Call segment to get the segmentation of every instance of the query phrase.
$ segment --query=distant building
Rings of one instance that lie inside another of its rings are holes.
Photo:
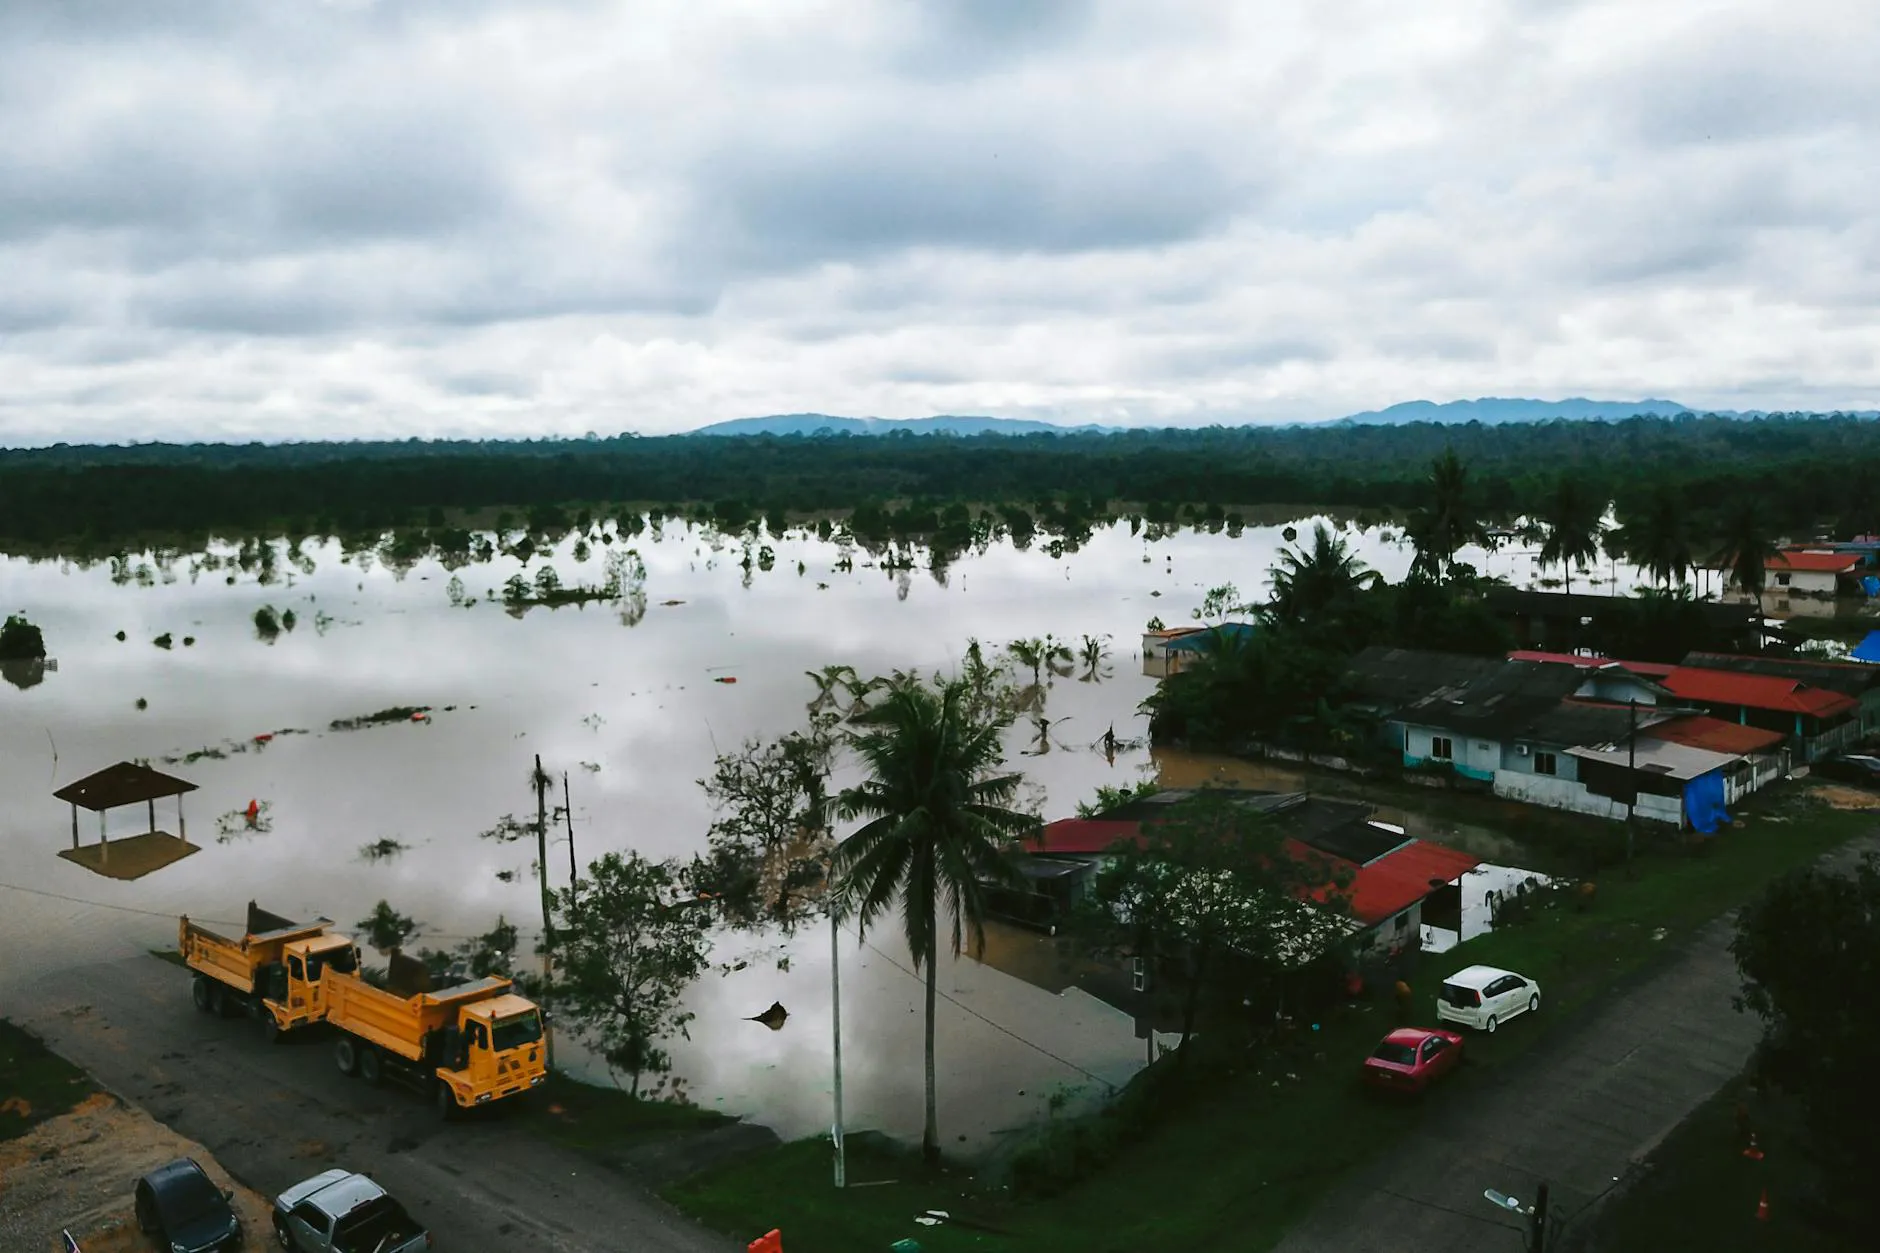
[[[1197,657],[1228,642],[1237,642],[1250,638],[1257,628],[1253,623],[1225,622],[1209,626],[1188,627],[1146,632],[1143,638],[1144,674],[1159,678],[1179,673]]]

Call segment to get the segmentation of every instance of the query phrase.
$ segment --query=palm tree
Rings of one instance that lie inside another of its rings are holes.
[[[1099,682],[1111,673],[1106,663],[1111,651],[1107,635],[1101,637],[1084,634],[1078,654],[1085,671],[1080,677],[1083,682]]]
[[[1764,522],[1762,510],[1753,496],[1745,499],[1725,517],[1712,560],[1718,567],[1729,571],[1730,578],[1745,592],[1754,596],[1760,610],[1767,580],[1766,569],[1767,560],[1778,554],[1779,550]]]
[[[1447,572],[1458,549],[1473,542],[1487,547],[1490,538],[1475,512],[1472,490],[1466,466],[1450,446],[1442,456],[1432,461],[1427,479],[1431,503],[1413,512],[1406,530],[1418,550],[1413,569],[1441,580]]]
[[[935,684],[897,688],[865,715],[850,740],[868,777],[839,795],[836,807],[843,818],[868,820],[836,848],[834,863],[837,902],[855,914],[861,932],[898,905],[904,933],[916,968],[926,974],[924,1158],[931,1164],[939,1159],[935,1073],[935,1018],[941,905],[950,918],[952,953],[961,954],[965,929],[982,941],[986,882],[1010,882],[1016,878],[1003,848],[1036,827],[1036,820],[1009,807],[1018,793],[1021,775],[996,773],[1005,761],[1001,736],[1012,720],[1008,713],[973,719],[971,694],[959,680],[937,680]]]
[[[1367,568],[1361,559],[1351,552],[1344,538],[1335,534],[1322,523],[1315,523],[1311,549],[1284,548],[1269,575],[1273,591],[1267,608],[1270,615],[1280,622],[1297,623],[1314,621],[1355,592],[1367,590],[1381,581],[1381,576]]]
[[[1667,484],[1656,489],[1647,502],[1623,521],[1618,538],[1621,551],[1647,570],[1658,583],[1667,588],[1685,585],[1695,564],[1691,517],[1682,494]]]
[[[1540,518],[1546,535],[1539,556],[1543,570],[1556,564],[1562,567],[1567,591],[1571,591],[1571,576],[1573,568],[1596,560],[1600,554],[1606,501],[1595,497],[1582,481],[1571,475],[1563,475],[1557,482]]]
[[[1041,638],[1035,637],[1011,641],[1006,648],[1020,665],[1032,671],[1034,688],[1043,685],[1043,675],[1047,669],[1054,674],[1061,674],[1073,659],[1071,649],[1048,634]]]

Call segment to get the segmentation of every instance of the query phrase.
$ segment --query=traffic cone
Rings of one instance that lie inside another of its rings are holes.
[[[1758,1146],[1756,1134],[1752,1132],[1749,1137],[1749,1144],[1742,1154],[1745,1158],[1755,1161],[1762,1161],[1766,1155]]]
[[[1767,1190],[1763,1189],[1760,1194],[1759,1203],[1756,1212],[1756,1219],[1760,1221],[1767,1221],[1771,1215]]]

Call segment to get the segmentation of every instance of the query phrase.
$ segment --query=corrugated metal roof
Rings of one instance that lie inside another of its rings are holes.
[[[1447,884],[1481,863],[1481,859],[1455,849],[1421,840],[1416,840],[1357,871],[1348,889],[1352,914],[1367,924],[1375,924],[1391,917],[1428,896],[1437,889],[1432,880]]]
[[[1593,760],[1624,768],[1630,765],[1642,772],[1683,781],[1729,766],[1738,758],[1736,754],[1721,753],[1662,740],[1650,739],[1641,736],[1635,746],[1574,747],[1566,750],[1568,755],[1585,760]]]
[[[1829,573],[1849,573],[1860,565],[1859,558],[1846,553],[1805,551],[1782,551],[1769,557],[1764,562],[1766,570]]]
[[[1824,717],[1838,716],[1857,707],[1858,702],[1845,695],[1806,685],[1796,680],[1778,676],[1748,674],[1692,667],[1680,667],[1663,680],[1665,686],[1680,698],[1714,704],[1722,704]]]
[[[1694,651],[1683,659],[1685,665],[1694,668],[1771,675],[1798,680],[1809,685],[1855,697],[1880,684],[1880,671],[1861,663],[1794,657],[1750,656]]]
[[[1538,662],[1504,661],[1492,673],[1485,674],[1458,691],[1440,691],[1400,711],[1401,722],[1490,739],[1517,738],[1530,723],[1553,710],[1580,686],[1585,676],[1579,668]]]
[[[1780,747],[1787,737],[1779,732],[1699,715],[1680,718],[1652,728],[1650,733],[1652,738],[1716,752],[1741,755],[1768,751]]]
[[[1503,659],[1432,651],[1372,646],[1361,651],[1349,662],[1342,680],[1354,699],[1393,709],[1411,704],[1444,689],[1459,689],[1478,678],[1500,668]]]

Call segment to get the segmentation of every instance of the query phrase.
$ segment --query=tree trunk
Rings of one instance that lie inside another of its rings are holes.
[[[1205,945],[1195,950],[1184,1002],[1182,1030],[1177,1059],[1178,1066],[1185,1065],[1188,1055],[1188,1046],[1195,1024],[1203,979],[1206,971],[1209,945]]]
[[[930,939],[926,959],[925,1079],[925,1117],[922,1146],[923,1159],[930,1167],[939,1165],[940,1155],[937,1121],[935,1045],[937,983],[937,929]]]

